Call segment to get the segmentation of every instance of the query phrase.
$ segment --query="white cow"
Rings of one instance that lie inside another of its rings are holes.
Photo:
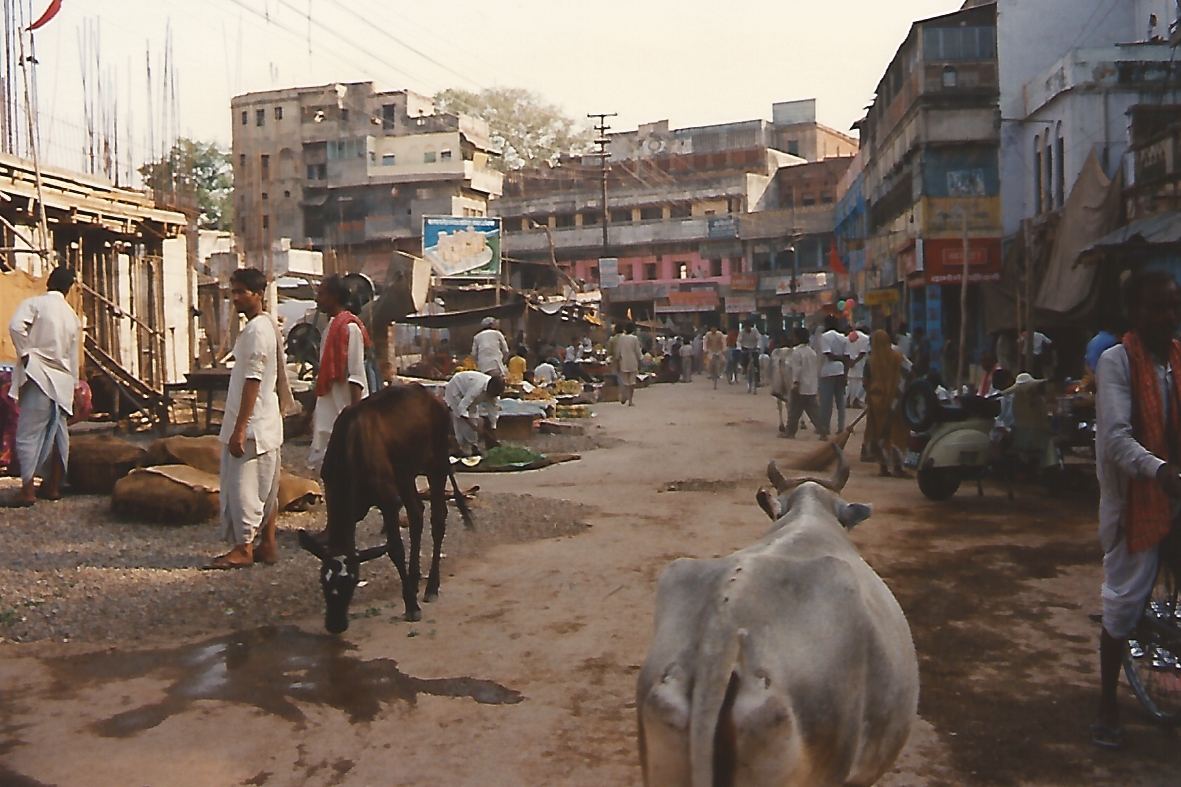
[[[637,682],[640,761],[646,787],[847,787],[871,785],[889,769],[907,741],[917,712],[918,670],[913,640],[902,610],[885,584],[859,555],[846,532],[872,513],[868,505],[846,503],[838,495],[848,477],[848,467],[838,447],[839,466],[833,479],[784,479],[773,461],[767,471],[779,496],[760,490],[759,503],[776,523],[760,542],[724,558],[708,560],[677,559],[664,573],[658,585],[655,633],[651,651]]]

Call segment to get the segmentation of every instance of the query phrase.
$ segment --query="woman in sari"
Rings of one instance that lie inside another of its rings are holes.
[[[891,463],[896,477],[909,477],[903,468],[903,452],[911,432],[903,417],[900,405],[901,392],[905,381],[905,373],[909,372],[911,364],[900,352],[894,349],[886,332],[878,329],[872,336],[869,357],[864,376],[868,413],[865,441],[876,455],[882,476],[891,476]]]

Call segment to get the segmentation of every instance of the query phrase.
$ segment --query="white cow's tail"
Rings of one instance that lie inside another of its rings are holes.
[[[690,733],[690,754],[692,774],[692,787],[727,787],[733,782],[733,727],[728,710],[738,689],[741,640],[746,638],[747,632],[741,629],[737,632],[727,631],[712,631],[703,638],[705,643],[718,643],[714,648],[703,648],[698,655],[699,668],[696,675],[691,706]]]

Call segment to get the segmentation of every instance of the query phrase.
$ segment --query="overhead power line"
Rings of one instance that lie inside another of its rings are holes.
[[[346,38],[283,0],[279,0],[280,4],[309,20],[310,24],[332,35],[347,45],[349,49],[359,52],[410,79],[425,82],[420,77],[403,69],[390,64],[382,58],[359,46],[353,41]],[[292,36],[302,44],[308,39],[304,34],[278,21],[271,15],[259,10],[243,0],[227,0],[232,4],[239,7],[262,20],[267,24]],[[372,70],[336,52],[330,52],[332,56],[339,61],[359,70],[363,74],[375,80],[381,79]]]
[[[382,28],[374,24],[371,20],[337,0],[327,0],[331,3],[355,18],[371,29],[428,62],[459,78],[481,89],[485,87],[482,83],[460,72],[414,47]]]

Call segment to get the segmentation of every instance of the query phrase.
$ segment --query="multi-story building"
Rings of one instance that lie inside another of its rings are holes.
[[[958,335],[961,322],[959,289],[963,279],[965,235],[968,247],[969,292],[968,347],[982,347],[983,324],[979,283],[1000,279],[1002,257],[998,163],[999,121],[995,3],[969,3],[960,11],[916,22],[883,76],[867,116],[859,123],[864,169],[846,184],[842,217],[845,221],[843,245],[864,245],[864,270],[871,272],[865,287],[904,286],[900,294],[913,325],[923,326],[933,343],[936,366],[945,336]],[[857,177],[864,194],[864,242],[852,235],[858,220]]]
[[[1057,347],[1063,374],[1082,375],[1082,348],[1101,322],[1100,313],[1118,313],[1118,271],[1141,259],[1144,249],[1123,249],[1114,266],[1076,265],[1080,252],[1130,218],[1134,221],[1157,210],[1172,140],[1167,129],[1177,116],[1177,52],[1166,39],[1178,18],[1176,3],[1159,0],[1129,0],[1115,4],[1100,0],[998,0],[998,50],[1000,55],[1001,149],[1003,224],[1007,242],[1021,268],[1010,272],[1000,295],[1007,300],[990,327],[993,331],[1025,330],[1030,324],[1051,336]],[[1117,191],[1126,185],[1128,199],[1121,207]]]
[[[486,216],[488,200],[500,195],[504,177],[489,164],[500,154],[490,141],[487,125],[474,117],[438,112],[430,99],[407,90],[377,93],[371,81],[259,92],[235,97],[232,102],[236,233],[240,247],[255,264],[264,264],[276,241],[288,237],[294,246],[324,251],[329,270],[355,271],[367,268],[384,273],[394,249],[421,255],[421,224],[423,215]]]
[[[504,197],[492,203],[493,212],[504,217],[506,254],[516,263],[513,283],[523,287],[559,283],[549,265],[553,261],[564,275],[593,287],[598,284],[598,259],[618,257],[621,282],[609,295],[613,315],[648,319],[657,314],[717,323],[759,310],[771,327],[778,327],[789,294],[826,288],[827,247],[822,236],[831,237],[836,182],[856,149],[857,141],[815,122],[813,101],[776,105],[776,116],[791,122],[782,124],[762,120],[671,130],[667,121],[643,125],[635,131],[612,134],[607,175],[607,241],[604,245],[601,167],[594,156],[564,161],[557,166],[509,173]],[[814,157],[817,163],[781,149],[788,146]],[[794,284],[780,282],[787,270],[799,275]]]

